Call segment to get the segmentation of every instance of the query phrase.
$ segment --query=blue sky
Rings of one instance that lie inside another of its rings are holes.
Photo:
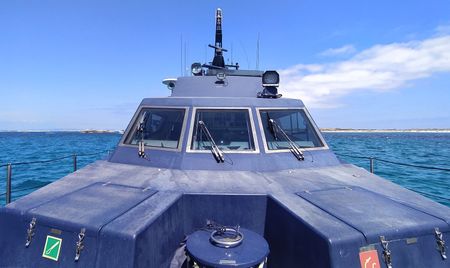
[[[161,83],[162,78],[180,76],[180,34],[187,43],[187,62],[211,60],[212,51],[205,52],[205,45],[214,41],[214,10],[219,6],[224,12],[224,47],[233,48],[233,58],[244,68],[254,68],[256,61],[256,39],[260,33],[260,69],[278,69],[282,75],[281,92],[286,96],[303,99],[320,127],[385,128],[450,128],[450,4],[449,0],[409,1],[247,1],[213,1],[209,0],[187,1],[86,1],[84,0],[0,1],[0,130],[49,129],[124,129],[141,99],[145,97],[166,96],[170,93]]]

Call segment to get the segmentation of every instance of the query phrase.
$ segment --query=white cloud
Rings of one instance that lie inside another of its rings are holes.
[[[349,55],[355,53],[356,51],[355,47],[352,45],[347,45],[337,48],[330,48],[318,54],[321,56],[334,56],[345,55]]]
[[[450,24],[445,24],[443,25],[438,25],[440,26],[436,27],[435,32],[439,35],[445,35],[450,34]]]
[[[428,77],[435,73],[442,72],[450,72],[450,34],[423,40],[401,43],[395,43],[384,45],[377,45],[360,52],[348,60],[322,64],[305,65],[301,64],[290,67],[280,71],[281,79],[281,88],[285,97],[301,98],[308,106],[318,108],[327,108],[339,106],[336,102],[336,98],[358,91],[369,90],[390,91],[405,85],[409,81]]]

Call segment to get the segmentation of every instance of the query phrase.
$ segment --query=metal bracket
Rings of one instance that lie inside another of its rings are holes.
[[[385,263],[387,267],[388,268],[392,268],[392,260],[391,251],[388,249],[389,243],[385,238],[384,236],[380,236],[380,240],[383,248],[383,255]]]
[[[446,252],[445,242],[443,238],[443,234],[444,233],[440,232],[439,228],[436,227],[435,230],[435,236],[437,244],[438,249],[440,252],[442,259],[445,260],[447,259]]]
[[[30,244],[34,235],[35,228],[36,222],[36,218],[32,218],[31,222],[29,224],[29,228],[27,230],[27,237],[25,247],[29,247]]]
[[[75,262],[77,262],[79,260],[81,252],[84,248],[84,241],[85,233],[86,229],[84,228],[83,227],[78,235],[78,242],[76,242],[76,249]]]

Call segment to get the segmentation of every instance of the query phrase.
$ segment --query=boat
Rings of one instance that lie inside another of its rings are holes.
[[[222,12],[219,8],[216,12],[216,30],[213,61],[209,63],[194,63],[191,67],[192,75],[163,80],[171,94],[166,98],[143,98],[116,148],[107,159],[95,162],[1,208],[0,213],[0,267],[267,267],[343,267],[347,268],[404,267],[450,267],[446,242],[450,241],[450,208],[435,202],[354,165],[341,161],[328,146],[307,108],[301,100],[284,98],[277,71],[242,70],[237,63],[226,64],[223,55],[226,50],[222,45]]]

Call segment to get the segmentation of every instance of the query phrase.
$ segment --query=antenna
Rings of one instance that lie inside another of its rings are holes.
[[[260,39],[260,33],[258,32],[257,42],[256,53],[256,70],[259,70],[259,55]]]
[[[223,51],[227,51],[228,50],[222,48],[222,11],[219,7],[216,11],[216,28],[215,41],[215,45],[210,45],[208,46],[215,49],[215,53],[212,64],[213,66],[221,68],[225,68],[225,62],[223,56]]]
[[[231,65],[235,64],[233,62],[233,43],[231,43]]]
[[[186,76],[186,61],[187,47],[187,43],[185,40],[184,45],[184,71],[183,75]]]
[[[180,76],[183,76],[183,38],[181,33],[180,36]]]
[[[231,62],[232,64],[226,64],[223,56],[223,52],[227,52],[227,50],[222,47],[222,11],[219,7],[216,11],[216,15],[215,17],[216,21],[215,44],[213,45],[208,45],[209,47],[214,48],[215,52],[213,60],[210,64],[204,64],[201,66],[206,67],[210,70],[213,69],[228,69],[229,67],[234,68],[238,70],[240,66],[237,64],[233,65],[233,60],[231,57]],[[229,58],[227,59],[228,63],[229,63],[230,59]]]
[[[244,45],[243,44],[241,40],[240,41],[240,45],[242,49],[244,52],[244,54],[246,58],[247,65],[248,67],[246,68],[250,69],[250,64],[248,55]]]

